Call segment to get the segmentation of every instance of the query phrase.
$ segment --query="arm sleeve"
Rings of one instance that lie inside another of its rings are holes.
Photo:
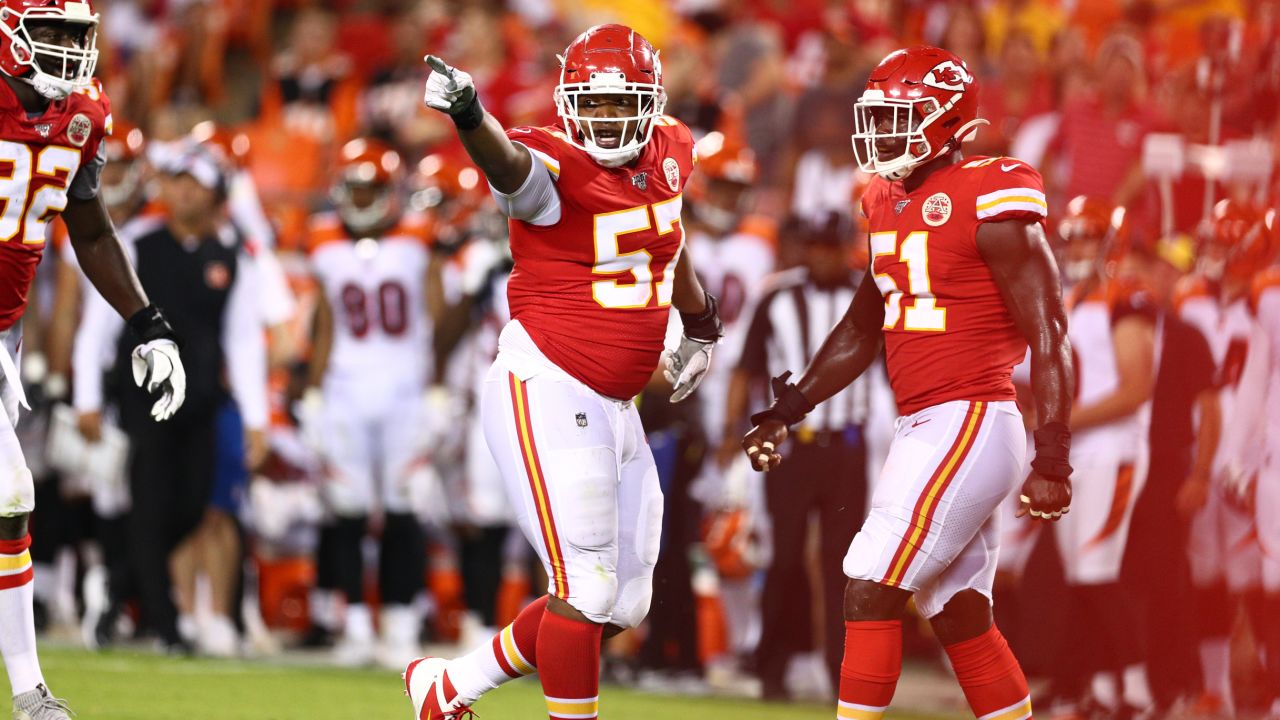
[[[69,185],[67,192],[69,196],[78,200],[91,200],[97,197],[99,193],[102,170],[106,163],[106,153],[105,142],[100,142],[95,156],[87,163],[82,164]]]
[[[551,226],[559,222],[561,214],[561,204],[555,181],[554,173],[558,171],[558,164],[547,154],[530,148],[522,143],[516,142],[534,157],[529,175],[519,189],[510,194],[505,194],[490,186],[491,193],[501,212],[510,218],[523,221],[538,226]]]
[[[103,376],[115,354],[114,348],[125,322],[97,292],[88,292],[86,296],[82,319],[74,340],[72,355],[72,369],[74,381],[73,407],[80,412],[99,412],[103,405]]]
[[[224,312],[222,344],[232,394],[238,406],[247,429],[265,429],[268,419],[266,388],[267,382],[267,356],[261,312],[256,308],[256,301],[262,293],[256,263],[244,254],[238,258],[236,274]]]
[[[270,249],[264,246],[259,246],[254,253],[252,260],[257,267],[257,274],[261,289],[260,313],[263,325],[269,328],[285,323],[292,318],[297,308],[295,296],[289,286],[287,277],[277,255]]]

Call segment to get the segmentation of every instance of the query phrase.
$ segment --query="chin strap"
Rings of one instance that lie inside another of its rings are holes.
[[[49,100],[62,100],[69,96],[75,89],[75,84],[70,81],[60,79],[46,73],[38,72],[33,72],[32,75],[19,78],[34,88],[37,93]]]

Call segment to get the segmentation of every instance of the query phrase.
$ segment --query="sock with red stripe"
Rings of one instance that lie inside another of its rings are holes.
[[[492,641],[448,663],[447,674],[465,705],[472,704],[487,692],[510,680],[535,673],[537,638],[549,596],[543,596],[520,612],[514,621],[493,637]]]
[[[901,671],[903,647],[901,620],[885,621],[846,621],[845,649],[840,671],[839,698],[836,718],[851,720],[878,720],[892,700]]]
[[[44,682],[38,659],[34,622],[33,601],[34,593],[32,580],[34,575],[29,551],[30,535],[17,540],[0,540],[0,649],[14,695],[32,690]]]
[[[1033,717],[1027,682],[1019,664],[999,630],[993,625],[984,633],[975,638],[944,646],[956,676],[975,716],[982,720],[1026,720]]]
[[[551,612],[545,612],[539,629],[537,647],[537,665],[549,715],[552,720],[584,720],[598,717],[599,666],[603,625],[566,618]]]

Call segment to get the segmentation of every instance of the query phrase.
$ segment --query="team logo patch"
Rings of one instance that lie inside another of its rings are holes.
[[[952,212],[952,201],[946,193],[936,193],[924,201],[921,212],[925,223],[933,227],[941,226],[949,220]]]
[[[933,67],[923,78],[923,83],[928,86],[952,92],[964,92],[973,81],[972,77],[968,72],[965,67],[950,60],[947,60]]]
[[[586,412],[577,412],[575,416],[576,423],[578,427],[583,428],[588,427],[588,420]]]
[[[205,266],[205,282],[208,287],[215,290],[223,290],[229,286],[231,278],[229,269],[224,263],[218,262],[211,262]]]
[[[85,114],[81,113],[74,116],[69,123],[67,129],[67,135],[70,142],[78,147],[83,147],[87,142],[90,136],[92,128],[91,122]]]
[[[672,158],[669,157],[664,160],[663,167],[666,180],[670,189],[674,192],[680,192],[680,169],[678,163]]]
[[[899,201],[895,204],[894,209],[895,215],[900,215],[904,209],[908,206],[911,201],[910,199],[904,199]]]
[[[632,185],[642,192],[647,190],[647,172],[641,172],[631,177]]]

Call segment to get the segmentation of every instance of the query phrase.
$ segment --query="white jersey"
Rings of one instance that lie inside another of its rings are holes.
[[[1250,349],[1251,340],[1257,336],[1256,324],[1246,295],[1224,303],[1212,294],[1209,287],[1201,278],[1189,278],[1179,289],[1177,305],[1180,318],[1198,328],[1207,340],[1217,371],[1216,383],[1218,387],[1222,423],[1221,438],[1248,435],[1250,429],[1236,410],[1244,389],[1240,381]],[[1213,471],[1215,478],[1222,478],[1232,461],[1232,442],[1224,440],[1215,456]]]
[[[712,448],[719,443],[725,415],[730,377],[737,364],[751,309],[759,299],[764,278],[773,271],[775,255],[765,239],[750,233],[734,233],[720,241],[700,231],[691,230],[687,246],[704,288],[718,299],[720,317],[725,329],[724,338],[717,348],[715,359],[698,390],[702,403],[704,423]]]
[[[1110,282],[1083,296],[1069,300],[1069,337],[1075,353],[1076,390],[1075,406],[1088,407],[1115,393],[1120,384],[1120,380],[1112,329],[1127,314],[1155,315],[1149,300],[1141,293]],[[1149,441],[1151,403],[1149,399],[1134,414],[1076,432],[1073,437],[1073,451],[1086,455],[1094,447],[1122,448],[1124,452],[1117,459],[1123,463],[1134,463],[1144,455]]]
[[[423,215],[407,214],[397,225],[378,238],[353,239],[335,214],[323,214],[311,219],[309,250],[313,272],[331,309],[333,320],[333,340],[328,362],[326,383],[379,383],[398,386],[404,384],[420,388],[426,384],[432,364],[431,353],[432,324],[426,309],[426,276],[429,259],[429,227]]]

